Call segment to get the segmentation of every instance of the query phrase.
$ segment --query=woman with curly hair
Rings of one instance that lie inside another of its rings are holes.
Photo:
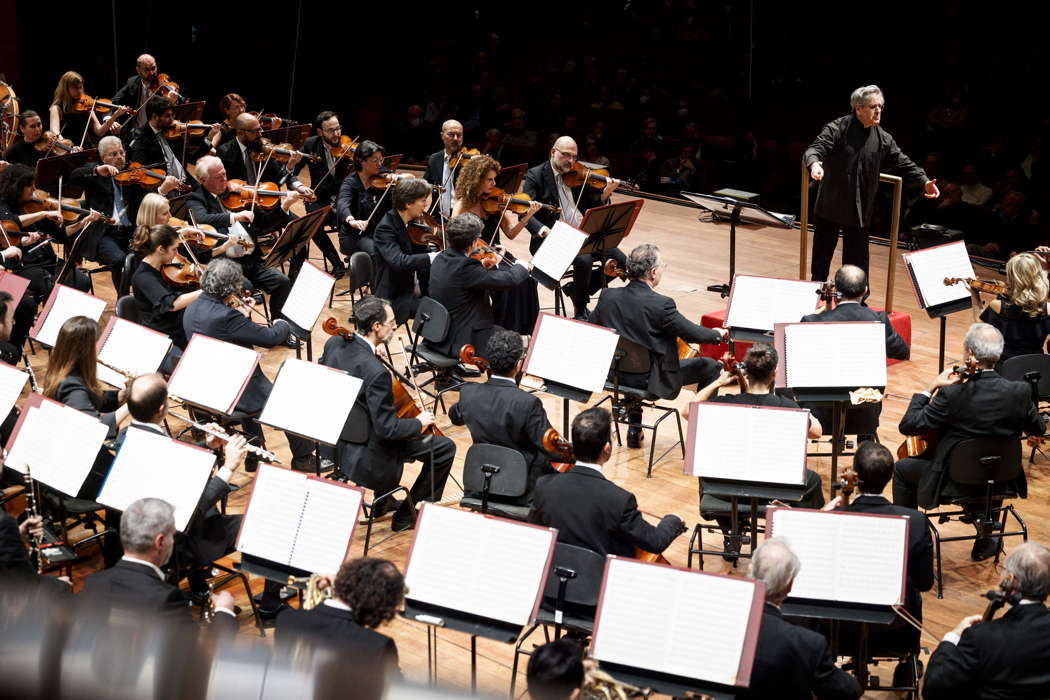
[[[533,203],[525,214],[519,217],[504,207],[495,213],[487,213],[482,206],[482,197],[496,187],[496,178],[501,168],[500,163],[487,155],[472,157],[462,168],[455,186],[455,199],[452,211],[452,217],[465,213],[472,213],[478,216],[485,225],[480,240],[491,245],[499,245],[501,233],[514,240],[524,228],[526,223],[540,208],[539,204]],[[538,292],[535,280],[531,278],[524,283],[509,290],[492,293],[492,304],[496,324],[524,335],[531,335],[539,310]]]
[[[1043,353],[1046,339],[1050,332],[1050,306],[1047,301],[1048,293],[1048,283],[1046,275],[1036,257],[1028,253],[1023,253],[1010,258],[1006,265],[1006,294],[986,302],[982,302],[979,291],[971,290],[974,301],[974,318],[992,325],[1002,333],[1005,343],[1000,362],[1019,355]]]

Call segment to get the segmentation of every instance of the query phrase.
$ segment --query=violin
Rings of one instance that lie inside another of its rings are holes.
[[[839,501],[842,506],[849,504],[851,498],[857,487],[858,475],[852,468],[848,468],[841,473],[837,485],[839,493]]]
[[[147,189],[151,189],[160,185],[167,176],[166,171],[146,166],[136,162],[133,162],[113,176],[114,180],[123,185],[138,185]],[[180,182],[175,186],[179,192],[188,192],[192,190],[192,186],[185,182]]]
[[[357,140],[341,134],[339,144],[335,145],[328,145],[329,151],[336,160],[343,158],[353,161],[358,144]]]
[[[54,210],[58,208],[59,202],[43,190],[35,190],[31,198],[22,201],[22,213],[28,214],[48,210]],[[61,205],[62,216],[65,221],[74,222],[80,217],[90,214],[90,210],[79,207],[74,204],[77,200],[63,199]],[[116,222],[110,217],[103,216],[98,220],[113,226]]]
[[[284,124],[291,125],[297,123],[293,120],[280,118],[275,113],[265,113],[257,111],[252,111],[248,114],[257,118],[260,124],[261,128],[269,130],[279,128]]]
[[[603,268],[605,275],[611,278],[616,278],[627,281],[627,274],[626,270],[620,267],[615,258],[609,258],[605,263]]]
[[[462,363],[475,366],[479,370],[487,373],[489,369],[489,365],[487,360],[476,355],[475,347],[470,344],[466,344],[461,347],[459,354],[459,358]]]
[[[201,265],[192,262],[175,251],[172,261],[163,265],[161,269],[162,279],[170,286],[175,287],[199,285],[203,270]]]
[[[440,223],[432,216],[426,212],[422,212],[420,216],[408,222],[407,227],[410,239],[415,245],[432,247],[439,251],[444,249],[445,244]]]
[[[206,124],[199,120],[192,120],[188,122],[173,121],[164,132],[165,138],[169,140],[183,139],[187,134],[191,137],[199,137],[205,135],[214,126],[211,124]]]
[[[86,95],[83,95],[73,103],[73,112],[85,112],[94,111],[99,113],[106,114],[112,111],[123,109],[127,113],[133,116],[137,114],[137,110],[126,106],[116,104],[100,98],[96,99]]]
[[[219,233],[215,227],[207,224],[195,226],[191,225],[190,223],[172,216],[169,220],[169,225],[176,228],[185,241],[204,248],[211,249],[221,240],[229,239],[228,235]]]
[[[0,221],[0,229],[3,232],[4,238],[8,240],[8,245],[10,245],[10,238],[21,238],[29,235],[34,232],[22,230],[20,222],[18,220],[13,219],[9,220],[4,220]]]
[[[240,211],[254,204],[262,209],[272,209],[280,203],[283,197],[290,196],[292,192],[279,190],[277,184],[272,182],[262,182],[255,186],[247,185],[244,181],[235,179],[229,181],[227,185],[233,185],[219,197],[223,205],[231,211]]]
[[[1007,287],[1004,281],[968,278],[944,278],[944,285],[949,286],[961,283],[968,285],[970,289],[982,292],[1004,296],[1007,294]]]
[[[310,154],[294,149],[291,143],[280,143],[275,145],[268,139],[264,138],[260,138],[261,150],[258,152],[250,152],[251,158],[259,163],[269,158],[281,163],[288,163],[291,158],[296,155],[312,163],[316,163],[320,161],[320,156],[315,154]]]
[[[448,167],[450,171],[460,166],[463,161],[481,155],[480,151],[478,149],[470,148],[463,148],[455,154],[450,157]]]
[[[816,291],[817,294],[824,303],[827,310],[833,309],[836,305],[838,300],[841,299],[841,292],[836,291],[834,281],[824,281]]]
[[[930,432],[919,436],[907,436],[897,449],[897,455],[900,460],[907,457],[931,459],[939,439],[939,434],[935,432]],[[980,370],[975,359],[970,358],[963,366],[953,366],[952,373],[961,377],[964,382],[976,375]]]
[[[406,173],[398,173],[390,171],[391,172],[382,172],[372,176],[369,180],[369,187],[378,190],[383,190],[403,179],[413,179],[417,176]]]
[[[509,208],[513,212],[520,215],[528,211],[533,201],[530,195],[524,192],[520,192],[512,195],[507,194],[503,189],[496,187],[481,195],[481,206],[484,211],[491,214],[496,213],[505,208]],[[562,210],[556,206],[540,203],[540,207],[560,216]]]
[[[149,88],[155,95],[168,98],[176,102],[184,100],[184,97],[180,93],[180,86],[170,79],[169,75],[165,73],[161,73],[152,75]]]
[[[565,185],[570,188],[577,187],[586,184],[596,189],[604,189],[608,182],[613,179],[607,169],[591,169],[577,161],[570,170],[564,174],[563,179]],[[637,184],[624,180],[620,180],[620,186],[630,190],[637,189]]]
[[[393,402],[397,416],[405,419],[418,417],[422,411],[397,375],[391,370],[394,380],[391,385]],[[322,328],[328,335],[338,335],[345,340],[352,340],[352,332],[339,326],[335,318],[329,317],[322,324]],[[422,434],[427,435],[443,436],[442,432],[433,423],[423,430]]]
[[[57,149],[66,153],[72,153],[75,147],[71,140],[64,138],[47,130],[42,137],[34,143],[35,150],[47,154],[53,150]]]
[[[467,252],[468,257],[479,261],[483,267],[490,269],[494,268],[505,258],[501,254],[492,247],[486,244],[480,239],[476,239]]]
[[[730,352],[726,352],[718,359],[727,373],[735,377],[742,391],[746,391],[746,387],[745,366],[743,362],[737,361],[734,355]]]
[[[552,462],[551,466],[558,472],[564,472],[571,468],[575,462],[575,456],[571,442],[563,439],[555,428],[551,427],[546,430],[542,442],[542,447],[547,452],[556,455],[566,462]]]

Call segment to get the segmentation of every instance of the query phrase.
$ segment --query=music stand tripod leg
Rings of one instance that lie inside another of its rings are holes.
[[[939,320],[939,350],[938,373],[943,372],[945,367],[945,353],[946,331],[946,315],[942,315]]]

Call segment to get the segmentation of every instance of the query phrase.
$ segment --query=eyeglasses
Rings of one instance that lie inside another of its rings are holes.
[[[342,129],[340,125],[339,127],[329,128],[322,128],[323,133],[332,133],[341,132]]]
[[[565,151],[555,148],[554,150],[561,154],[563,156],[567,158],[576,159],[578,158],[578,153]]]

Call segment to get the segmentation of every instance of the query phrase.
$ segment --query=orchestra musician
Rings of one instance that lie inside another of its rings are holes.
[[[236,134],[236,121],[239,116],[247,111],[246,101],[239,94],[229,93],[220,98],[219,107],[224,117],[221,123],[221,128],[211,135],[209,139],[213,150],[235,138]],[[276,120],[279,126],[280,120]]]
[[[35,319],[37,304],[30,294],[26,294],[16,303],[9,292],[0,290],[0,360],[14,366],[22,358],[24,342]],[[0,264],[0,270],[4,266]]]
[[[39,574],[29,556],[27,546],[33,546],[34,539],[41,536],[44,530],[42,515],[27,516],[21,523],[5,511],[0,510],[0,579],[7,584],[21,585],[27,588],[36,587],[49,593],[71,593],[71,582],[66,576],[55,577]]]
[[[326,230],[338,228],[335,201],[341,185],[352,167],[351,160],[346,157],[335,159],[330,149],[340,146],[342,130],[338,115],[334,111],[326,110],[318,114],[313,125],[316,134],[306,139],[301,150],[305,153],[321,157],[316,163],[303,158],[291,171],[294,177],[306,166],[309,168],[310,180],[316,200],[305,204],[308,213],[329,205],[333,206],[323,226],[318,228],[312,239],[331,266],[331,273],[337,280],[345,276],[345,266]],[[293,268],[298,269],[294,262]]]
[[[183,312],[183,325],[185,336],[189,341],[196,332],[216,339],[249,348],[255,347],[272,348],[285,342],[291,333],[291,327],[284,318],[276,318],[271,327],[261,326],[248,318],[250,301],[238,301],[244,289],[245,279],[240,266],[234,261],[221,257],[210,262],[202,277],[201,286],[203,293],[189,304]],[[253,438],[253,445],[266,446],[261,426],[252,416],[262,410],[274,385],[257,365],[236,407],[237,412],[247,414],[241,424],[245,434]],[[288,444],[293,456],[291,468],[301,471],[313,471],[313,442],[287,433]],[[228,304],[235,296],[238,300],[234,309]]]
[[[138,130],[143,129],[148,121],[148,116],[143,109],[148,99],[152,97],[154,92],[153,84],[158,74],[156,60],[150,54],[141,54],[136,60],[135,75],[129,78],[113,97],[111,101],[115,104],[127,106],[139,110],[130,123]],[[145,164],[156,162],[149,160],[139,161]]]
[[[376,295],[389,300],[394,309],[398,326],[415,316],[421,294],[420,276],[428,272],[437,252],[426,252],[426,247],[413,244],[408,231],[408,224],[424,213],[430,203],[431,185],[421,178],[405,178],[392,185],[392,210],[386,213],[375,230],[374,239],[376,249],[374,282]]]
[[[280,315],[291,288],[291,283],[287,276],[277,270],[263,266],[263,257],[257,246],[249,252],[237,241],[253,241],[252,235],[244,225],[253,223],[256,214],[249,208],[236,212],[228,211],[218,197],[227,190],[227,175],[222,161],[214,156],[204,156],[196,163],[196,176],[202,186],[188,195],[187,205],[197,224],[214,226],[219,233],[229,237],[225,243],[213,249],[211,256],[229,259],[239,265],[244,276],[254,288],[260,289],[270,294],[270,308],[273,318]],[[286,213],[298,200],[298,193],[292,192],[282,199],[281,207]],[[296,339],[290,335],[285,338],[285,344],[293,348],[298,346]]]
[[[181,350],[185,348],[187,341],[183,325],[183,312],[188,306],[199,298],[202,293],[201,289],[185,290],[175,287],[163,277],[162,269],[173,262],[180,243],[178,232],[169,225],[155,225],[147,228],[144,236],[137,236],[135,250],[142,258],[131,278],[131,290],[140,313],[140,322],[145,326],[171,337],[175,347]]]
[[[90,163],[74,170],[70,177],[70,182],[85,189],[85,203],[88,208],[105,213],[116,222],[113,226],[97,222],[84,233],[94,232],[92,245],[82,244],[79,252],[89,259],[96,260],[109,267],[115,290],[119,288],[124,262],[132,236],[139,206],[145,194],[145,189],[137,185],[122,185],[114,178],[126,166],[124,146],[117,136],[105,136],[99,141],[98,150],[101,163]],[[158,194],[164,195],[176,188],[178,183],[173,176],[167,176],[158,187]]]
[[[542,476],[554,473],[551,464],[551,457],[543,447],[545,433],[552,427],[539,396],[518,388],[515,378],[522,367],[523,345],[521,335],[513,331],[500,329],[494,332],[484,349],[484,356],[488,364],[488,379],[485,383],[469,382],[461,385],[459,402],[450,407],[448,414],[454,425],[467,425],[473,442],[503,446],[520,451],[528,467],[528,487],[525,494],[520,500],[510,499],[516,505],[527,505],[535,483]],[[500,500],[497,496],[489,500]]]
[[[357,147],[353,160],[354,173],[348,174],[342,182],[337,195],[337,216],[340,224],[339,233],[340,251],[348,257],[359,251],[367,252],[374,260],[376,256],[373,234],[379,222],[391,206],[389,196],[377,195],[377,190],[370,185],[370,179],[382,171],[383,149],[373,141],[364,140]]]
[[[748,688],[737,694],[738,698],[752,700],[775,698],[811,700],[814,696],[823,700],[853,700],[862,696],[863,690],[853,676],[836,667],[827,641],[820,633],[794,624],[785,619],[780,607],[789,594],[801,567],[800,561],[783,538],[770,537],[754,550],[748,576],[764,584],[766,599]]]
[[[535,484],[528,518],[529,522],[558,529],[558,542],[588,548],[603,556],[610,554],[634,558],[636,549],[658,554],[664,551],[686,528],[681,518],[673,514],[665,515],[657,526],[647,524],[638,508],[635,496],[606,478],[603,473],[603,466],[611,457],[611,415],[606,408],[594,407],[581,412],[572,422],[571,440],[576,463],[563,474],[553,474],[542,477]]]
[[[363,383],[336,449],[339,474],[359,485],[374,490],[376,499],[400,486],[405,461],[420,461],[421,468],[404,502],[388,497],[375,506],[375,518],[393,512],[391,527],[396,532],[415,528],[415,506],[423,501],[439,501],[449,475],[456,449],[452,440],[440,434],[423,435],[435,425],[434,413],[423,409],[414,417],[401,417],[395,408],[391,373],[377,357],[378,348],[392,337],[397,324],[389,301],[370,295],[354,304],[352,320],[358,330],[355,334],[336,335],[328,340],[318,363],[341,370],[361,379]],[[367,424],[367,430],[358,429]]]
[[[136,137],[132,140],[128,149],[128,160],[146,165],[164,163],[167,174],[182,182],[187,181],[187,174],[184,164],[176,154],[165,135],[165,131],[174,122],[174,107],[169,98],[154,96],[146,104],[140,114],[145,113],[147,121]],[[203,143],[195,145],[186,154],[186,161],[194,160],[210,151],[206,137]]]
[[[926,198],[937,198],[940,194],[935,182],[898,147],[892,136],[881,127],[881,117],[885,104],[882,90],[874,84],[854,89],[850,99],[852,112],[826,124],[804,153],[804,161],[812,179],[820,182],[814,209],[814,231],[810,279],[823,281],[827,279],[840,231],[843,235],[843,263],[856,266],[868,273],[868,238],[881,169],[885,166],[902,171],[905,179],[922,185]]]
[[[124,551],[122,559],[114,566],[88,576],[79,595],[96,605],[100,603],[108,607],[131,608],[140,612],[156,614],[162,619],[180,622],[190,622],[189,602],[179,588],[168,583],[161,567],[167,564],[174,549],[176,532],[173,506],[165,501],[157,498],[142,498],[133,502],[121,513],[120,538]],[[234,597],[227,591],[218,591],[212,598],[216,613],[212,623],[222,635],[235,635],[238,627],[235,615]]]
[[[424,177],[431,185],[445,187],[444,191],[439,194],[437,202],[439,214],[442,219],[448,219],[452,217],[453,193],[461,168],[457,168],[454,172],[450,172],[449,164],[451,158],[462,149],[464,133],[462,123],[451,119],[444,122],[441,127],[440,136],[443,143],[443,149],[427,157],[427,166]]]
[[[581,696],[580,690],[585,680],[584,655],[580,643],[575,639],[565,637],[536,647],[532,652],[527,667],[527,680],[529,697],[535,700],[578,700]]]
[[[537,202],[561,208],[560,219],[575,227],[579,226],[587,210],[608,203],[613,192],[619,184],[618,180],[610,178],[604,189],[599,192],[584,184],[570,189],[563,181],[578,160],[578,146],[571,137],[563,136],[555,141],[551,149],[549,161],[527,170],[523,184],[523,191]],[[592,275],[592,264],[597,259],[594,254],[586,253],[576,257],[573,261],[573,280],[564,288],[574,304],[574,318],[587,319],[590,296],[602,286],[603,274]],[[542,210],[525,224],[533,237],[530,246],[530,251],[534,254],[559,216],[550,210]],[[625,263],[624,253],[616,248],[602,251],[600,257],[602,261],[612,257],[622,269]]]
[[[456,357],[463,345],[470,344],[477,348],[484,348],[495,329],[494,313],[489,297],[490,291],[510,289],[519,285],[529,278],[529,265],[520,259],[508,267],[487,268],[478,260],[469,256],[469,251],[482,233],[483,223],[475,214],[465,213],[452,218],[446,226],[447,248],[439,253],[431,265],[430,296],[446,307],[450,317],[450,326],[444,342],[437,344],[426,341],[427,346],[444,355]]]
[[[494,214],[487,213],[482,205],[482,197],[495,188],[496,177],[501,167],[499,163],[488,156],[476,156],[460,167],[452,212],[453,216],[469,212],[479,217],[485,224],[480,238],[484,243],[494,246],[499,245],[501,233],[514,240],[528,222],[542,207],[534,201],[526,213],[519,217],[505,208]],[[531,335],[539,312],[539,301],[536,281],[530,277],[525,282],[512,288],[493,292],[491,298],[496,324],[524,335]]]
[[[84,95],[84,82],[81,75],[73,71],[67,71],[60,79],[55,89],[53,100],[49,110],[50,132],[69,138],[78,149],[83,138],[84,147],[89,147],[108,134],[119,134],[122,126],[117,119],[127,113],[128,108],[122,105],[111,115],[106,118],[104,122],[99,120],[97,112],[93,109],[79,110],[74,107]]]
[[[1043,353],[1046,339],[1050,332],[1050,308],[1047,277],[1036,257],[1028,253],[1021,253],[1010,258],[1006,265],[1006,294],[984,302],[978,290],[972,289],[974,320],[986,322],[999,330],[1004,335],[1004,349],[999,363],[1019,355]]]
[[[21,138],[6,149],[3,153],[3,159],[9,163],[19,163],[35,169],[36,163],[46,154],[46,149],[38,149],[44,136],[43,122],[39,114],[32,110],[26,110],[18,115]]]
[[[1013,549],[1004,561],[999,591],[1012,593],[1009,602],[1011,607],[1002,617],[982,622],[981,614],[964,617],[954,629],[947,633],[930,658],[924,681],[923,696],[929,700],[953,700],[964,696],[982,699],[1047,697],[1050,693],[1050,669],[1045,662],[1050,656],[1050,615],[1045,602],[1050,589],[1050,550],[1038,543],[1029,541]]]
[[[693,358],[678,360],[677,338],[690,342],[716,344],[721,343],[726,331],[705,328],[691,322],[679,313],[673,299],[656,292],[666,266],[658,248],[651,244],[642,244],[632,250],[626,262],[626,272],[630,281],[626,286],[607,289],[601,296],[593,314],[592,322],[615,330],[622,336],[646,348],[650,353],[651,367],[648,376],[620,372],[620,379],[623,385],[646,389],[660,398],[674,399],[683,387],[691,385],[706,386],[719,375],[719,364],[710,358]],[[642,436],[641,422],[642,409],[635,406],[630,409],[628,437],[628,447],[640,447]]]
[[[963,384],[959,374],[948,368],[931,381],[926,391],[914,394],[898,429],[905,436],[933,433],[939,436],[932,456],[905,457],[896,463],[893,480],[893,503],[908,508],[932,508],[937,506],[943,491],[961,489],[950,480],[946,466],[948,456],[953,447],[964,439],[987,437],[1020,437],[1021,433],[1029,435],[1043,435],[1045,423],[1031,401],[1030,389],[1026,383],[1004,379],[993,369],[1003,351],[1003,337],[997,329],[985,323],[971,324],[964,340],[963,352],[967,362],[976,361],[978,372]],[[1000,537],[979,537],[974,543],[970,558],[977,562],[992,557],[1002,546]],[[1021,497],[1027,495],[1027,484],[1023,472],[1014,485]]]

